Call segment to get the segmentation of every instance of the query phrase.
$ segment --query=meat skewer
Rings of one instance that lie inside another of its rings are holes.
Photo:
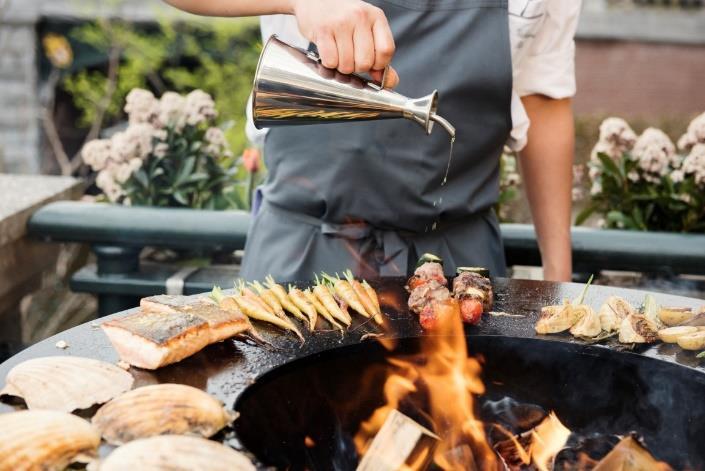
[[[336,274],[336,279],[326,273],[322,273],[322,277],[332,286],[335,293],[341,299],[351,308],[363,316],[368,318],[372,316],[365,308],[361,301],[358,297],[350,282],[342,279]]]
[[[492,309],[493,299],[493,295],[491,281],[486,277],[479,274],[472,269],[465,270],[459,269],[458,274],[453,281],[453,296],[460,302],[461,314],[464,322],[472,324],[476,324],[480,321],[483,311],[488,312]]]
[[[346,279],[352,288],[365,309],[369,314],[373,316],[378,325],[382,323],[381,312],[370,296],[366,288],[359,281],[355,279],[351,271],[348,270],[343,273]]]

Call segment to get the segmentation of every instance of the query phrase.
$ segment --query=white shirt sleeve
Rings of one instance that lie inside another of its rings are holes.
[[[528,45],[527,49],[515,65],[514,82],[514,89],[520,97],[532,94],[540,94],[557,99],[571,97],[576,93],[575,74],[575,45],[574,38],[581,8],[581,0],[545,0],[545,5],[543,21]]]

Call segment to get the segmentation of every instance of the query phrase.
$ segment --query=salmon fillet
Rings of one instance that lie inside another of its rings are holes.
[[[172,295],[159,295],[141,299],[140,305],[143,311],[159,313],[167,313],[180,312],[192,314],[208,322],[211,332],[210,343],[221,341],[250,330],[252,326],[248,318],[238,309],[224,309],[207,299]]]
[[[122,360],[134,366],[146,369],[155,369],[181,360],[199,351],[210,343],[211,330],[208,322],[202,318],[191,313],[175,311],[169,312],[151,312],[142,310],[125,317],[104,322],[101,326]]]

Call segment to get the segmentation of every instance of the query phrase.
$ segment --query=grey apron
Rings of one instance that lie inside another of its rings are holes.
[[[484,266],[500,277],[506,270],[498,224],[492,208],[498,197],[499,157],[511,129],[512,68],[508,28],[507,0],[378,0],[369,2],[385,10],[398,48],[392,62],[401,79],[398,92],[411,97],[422,96],[437,88],[440,92],[439,113],[457,127],[455,147],[447,183],[442,185],[449,153],[449,136],[438,126],[429,137],[413,122],[401,120],[272,128],[266,138],[264,152],[269,175],[262,189],[263,202],[250,227],[241,274],[246,279],[263,279],[268,273],[281,280],[310,279],[315,271],[340,272],[350,267],[359,277],[408,275],[419,255],[428,251],[444,258],[447,274],[454,273],[456,266]]]

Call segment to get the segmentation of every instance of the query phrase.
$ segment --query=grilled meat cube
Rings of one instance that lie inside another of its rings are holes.
[[[451,299],[450,291],[443,285],[434,279],[423,284],[412,290],[408,301],[408,305],[411,311],[417,313],[421,324],[424,329],[432,329],[436,323],[435,304],[441,302]]]
[[[406,289],[410,292],[432,280],[433,280],[442,285],[447,285],[447,280],[443,272],[443,268],[441,264],[436,262],[427,262],[418,267],[407,283]]]
[[[122,360],[134,366],[147,369],[155,369],[181,360],[199,351],[210,343],[211,330],[207,321],[202,318],[190,313],[176,311],[168,312],[151,312],[139,311],[128,316],[104,322],[101,326]]]
[[[460,272],[453,281],[453,296],[460,301],[467,299],[473,299],[481,302],[484,312],[488,312],[492,309],[493,301],[493,294],[492,285],[490,279],[483,276],[477,273],[471,272]]]

